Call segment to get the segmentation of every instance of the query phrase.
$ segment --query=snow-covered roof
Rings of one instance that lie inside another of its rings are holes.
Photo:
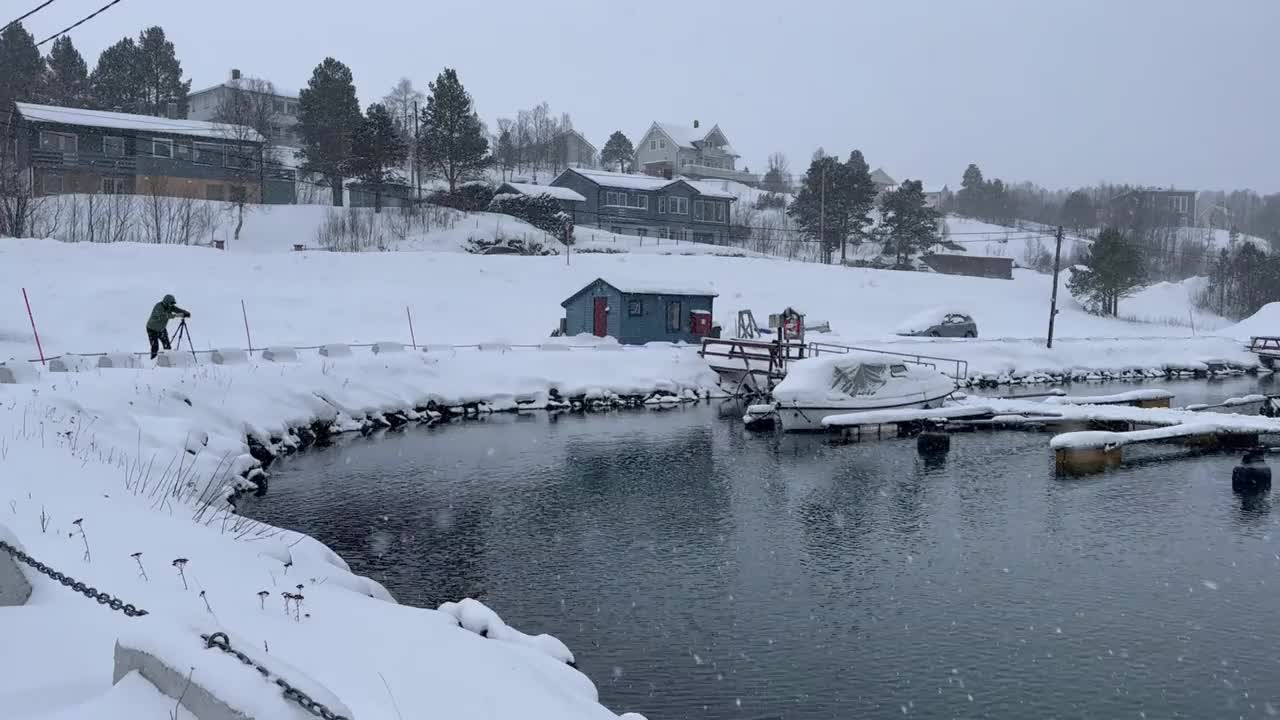
[[[694,142],[703,140],[711,129],[704,130],[686,125],[666,122],[655,122],[655,125],[679,146],[691,149],[695,147]]]
[[[890,176],[881,168],[876,168],[870,175],[873,182],[878,185],[897,185],[897,181]]]
[[[708,288],[682,287],[663,284],[635,283],[627,283],[623,285],[618,285],[606,282],[625,294],[681,295],[717,297],[718,293]]]
[[[579,193],[569,188],[550,185],[538,185],[529,183],[505,182],[499,188],[499,193],[503,192],[503,188],[510,188],[523,195],[547,195],[558,200],[585,202],[586,198]]]
[[[602,186],[613,188],[653,191],[661,190],[678,183],[686,183],[702,196],[715,198],[736,200],[737,196],[716,186],[714,182],[693,180],[686,178],[676,178],[671,180],[661,177],[639,174],[627,174],[589,168],[573,168],[565,172],[574,172]]]
[[[236,125],[184,119],[176,119],[112,112],[60,107],[18,102],[16,106],[23,118],[32,123],[54,123],[68,125],[209,138],[250,142],[266,142],[264,138],[252,129]]]

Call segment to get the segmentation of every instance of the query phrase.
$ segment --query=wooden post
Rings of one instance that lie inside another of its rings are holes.
[[[1063,228],[1060,224],[1057,229],[1056,234],[1056,242],[1054,262],[1053,283],[1051,297],[1051,301],[1046,348],[1051,349],[1053,344],[1054,328],[1057,311],[1056,306],[1056,300],[1058,289],[1058,283],[1060,268],[1061,251],[1063,239]]]
[[[246,338],[248,346],[248,353],[253,351],[249,327],[247,319],[247,313],[243,299],[240,302],[242,309],[242,316],[244,321],[244,325],[246,333]]]
[[[29,320],[33,331],[33,334],[38,351],[40,360],[43,366],[45,363],[45,357],[44,357],[41,343],[36,326],[30,304],[27,292],[23,287],[22,292],[27,311],[29,316]]]
[[[413,326],[411,313],[409,306],[406,306],[406,313],[408,320],[409,330],[411,335],[411,339],[412,347],[417,351],[416,339]]]

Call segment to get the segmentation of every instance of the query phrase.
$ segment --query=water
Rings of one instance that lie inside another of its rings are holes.
[[[303,454],[277,465],[270,493],[246,510],[259,518],[312,533],[406,602],[430,606],[466,595],[479,598],[525,632],[551,632],[567,643],[610,707],[660,718],[1169,718],[1268,717],[1280,712],[1279,545],[1269,501],[1245,503],[1229,490],[1235,456],[1220,455],[1140,462],[1088,479],[1057,479],[1044,433],[960,434],[944,463],[925,463],[909,439],[836,447],[815,436],[751,436],[715,405],[662,413],[511,417],[359,440]],[[1257,381],[1242,379],[1229,384],[1175,383],[1176,403],[1209,402],[1257,390]],[[1111,383],[1088,388],[1089,394],[1126,389]]]

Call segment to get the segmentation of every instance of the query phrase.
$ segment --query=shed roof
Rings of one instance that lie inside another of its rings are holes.
[[[15,106],[23,118],[32,123],[53,123],[67,125],[125,130],[253,142],[266,142],[262,136],[250,128],[237,125],[185,119],[175,119],[123,113],[52,106],[18,102]]]
[[[615,284],[601,278],[596,278],[561,302],[562,307],[566,307],[575,299],[599,283],[606,285],[625,295],[661,295],[676,296],[717,297],[718,293],[713,290],[702,288],[684,288],[659,284],[633,283]]]
[[[498,189],[498,195],[507,192],[504,188],[510,188],[514,193],[526,195],[547,195],[558,200],[582,202],[586,200],[581,194],[569,188],[550,185],[538,185],[530,183],[505,182]]]

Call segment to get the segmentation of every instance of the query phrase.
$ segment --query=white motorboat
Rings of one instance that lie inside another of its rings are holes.
[[[893,356],[855,352],[820,356],[790,363],[784,380],[775,387],[772,394],[785,431],[823,431],[822,419],[832,415],[893,409],[924,409],[941,407],[945,399],[957,391],[955,380],[930,365],[907,362]]]

